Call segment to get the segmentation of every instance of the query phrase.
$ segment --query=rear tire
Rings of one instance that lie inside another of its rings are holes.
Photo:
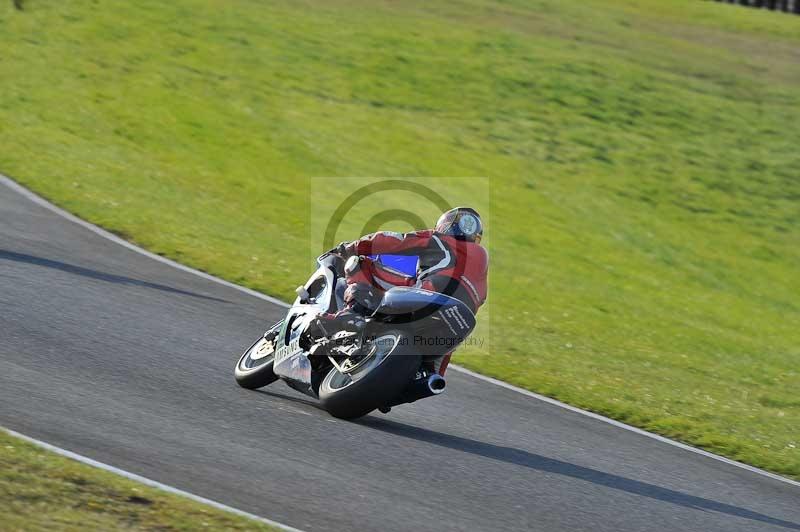
[[[413,347],[409,347],[407,338],[395,332],[381,336],[378,340],[393,337],[393,345],[386,347],[389,351],[384,354],[378,349],[372,366],[367,363],[360,373],[358,370],[345,374],[335,368],[331,369],[321,382],[319,390],[319,397],[322,407],[335,417],[343,419],[353,419],[361,417],[388,404],[402,392],[411,380],[421,365],[421,355],[415,353]]]
[[[247,389],[255,389],[267,386],[278,379],[273,370],[275,337],[280,329],[281,323],[273,327],[246,350],[237,362],[234,374],[237,385]]]

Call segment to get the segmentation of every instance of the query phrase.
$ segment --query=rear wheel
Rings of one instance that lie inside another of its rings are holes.
[[[278,379],[273,370],[275,347],[275,340],[282,324],[280,323],[271,328],[268,332],[247,349],[238,361],[234,372],[236,381],[241,387],[248,389],[256,389],[270,384]]]
[[[387,405],[403,391],[420,367],[421,356],[412,352],[405,336],[396,332],[391,332],[376,338],[364,346],[365,354],[359,357],[352,357],[329,371],[320,384],[319,397],[322,405],[332,416],[344,419],[352,419],[361,417],[376,409]]]

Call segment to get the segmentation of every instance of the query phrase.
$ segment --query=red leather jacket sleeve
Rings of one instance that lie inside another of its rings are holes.
[[[365,236],[358,240],[354,241],[347,245],[348,254],[363,255],[394,254],[400,254],[409,253],[415,250],[425,249],[429,244],[433,231],[429,230],[423,230],[404,234],[386,231],[378,232]]]

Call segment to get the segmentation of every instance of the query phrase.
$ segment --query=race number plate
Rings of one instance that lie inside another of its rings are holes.
[[[278,348],[275,353],[274,361],[274,365],[278,365],[283,361],[303,351],[299,344],[299,337],[290,342],[288,345],[283,345]]]

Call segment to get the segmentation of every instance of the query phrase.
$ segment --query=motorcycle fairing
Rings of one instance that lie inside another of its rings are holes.
[[[302,302],[299,296],[287,313],[283,326],[276,339],[276,349],[273,370],[276,375],[286,380],[290,385],[303,392],[313,394],[311,364],[307,352],[300,345],[300,339],[311,320],[320,313],[334,310],[338,307],[335,296],[336,277],[329,266],[322,261],[318,269],[304,286],[309,295],[308,300]]]
[[[419,288],[395,287],[385,293],[380,305],[373,316],[377,319],[388,323],[401,324],[413,333],[411,340],[421,346],[447,346],[453,348],[462,343],[475,328],[476,320],[474,313],[462,301],[444,294]]]

